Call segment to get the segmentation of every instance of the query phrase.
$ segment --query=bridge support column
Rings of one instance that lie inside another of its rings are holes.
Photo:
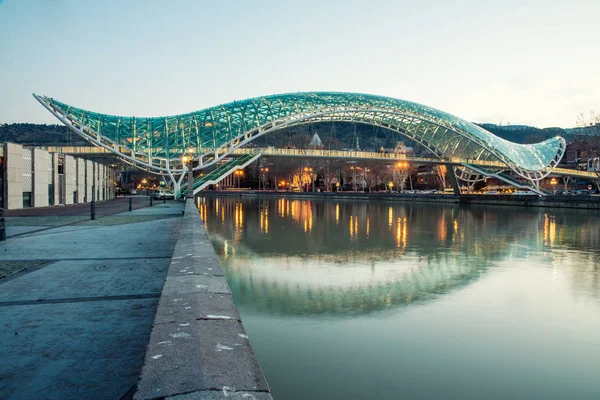
[[[453,188],[454,194],[455,195],[460,195],[461,193],[459,184],[454,170],[454,166],[450,164],[445,164],[451,186]]]
[[[173,191],[176,199],[178,199],[181,193],[181,185],[180,183],[176,181],[172,181],[173,187]]]

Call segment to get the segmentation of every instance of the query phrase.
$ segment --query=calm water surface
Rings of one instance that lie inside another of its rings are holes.
[[[275,399],[600,399],[600,213],[590,211],[480,206],[463,207],[446,205],[298,200],[279,198],[222,198],[199,198],[199,210],[217,251],[245,326]]]

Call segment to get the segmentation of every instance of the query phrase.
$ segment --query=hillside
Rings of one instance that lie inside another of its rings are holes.
[[[43,146],[47,146],[86,145],[87,143],[83,138],[68,130],[66,126],[60,125],[30,124],[31,123],[17,123],[13,124],[6,124],[0,125],[0,142],[9,142],[26,145]]]
[[[412,144],[400,134],[371,126],[365,125],[345,123],[315,123],[293,127],[255,140],[257,146],[270,146],[281,147],[292,146],[300,148],[306,146],[315,132],[319,135],[325,146],[332,149],[355,148],[357,141],[360,148],[364,150],[374,150],[382,147],[389,148],[394,147],[397,141],[403,141],[408,145]],[[53,125],[22,123],[0,125],[0,141],[29,145],[88,145],[85,140],[62,125]],[[526,126],[501,126],[483,123],[478,125],[498,136],[510,141],[518,143],[536,143],[558,135],[569,138],[570,133],[561,128],[548,128],[542,129]]]

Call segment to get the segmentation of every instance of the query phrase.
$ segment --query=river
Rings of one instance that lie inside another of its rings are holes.
[[[200,213],[218,255],[252,345],[276,400],[311,399],[600,399],[600,213],[595,211],[488,206],[292,199],[287,198],[207,197],[198,199]]]

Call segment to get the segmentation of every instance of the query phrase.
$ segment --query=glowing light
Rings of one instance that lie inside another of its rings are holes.
[[[243,220],[243,206],[241,202],[235,203],[234,222],[235,229],[234,236],[235,240],[237,241],[241,239],[241,235],[244,221]]]
[[[405,218],[398,218],[397,221],[396,234],[397,248],[399,248],[403,249],[406,247],[407,243],[407,217],[403,217]]]
[[[265,233],[265,234],[269,232],[269,226],[268,201],[260,211],[260,215],[259,217],[260,229],[261,233]]]
[[[548,214],[544,214],[544,241],[545,245],[553,246],[555,242],[556,238],[556,224],[554,216],[549,216]]]
[[[437,233],[437,237],[439,241],[445,241],[447,238],[447,229],[446,222],[444,217],[444,213],[442,213],[442,214],[438,221]]]

